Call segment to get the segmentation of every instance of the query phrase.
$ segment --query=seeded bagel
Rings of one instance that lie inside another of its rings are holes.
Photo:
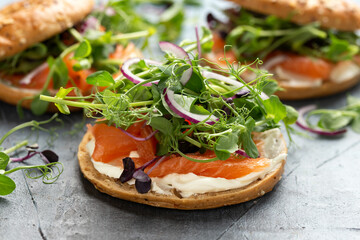
[[[13,55],[22,51],[36,43],[41,42],[55,35],[64,31],[83,19],[87,15],[91,12],[94,4],[93,0],[25,0],[8,5],[0,10],[0,60]]]
[[[285,18],[297,24],[307,24],[313,22],[319,22],[322,27],[344,31],[352,31],[360,29],[360,6],[354,2],[345,0],[230,0],[247,9],[264,14],[277,16],[281,18]]]
[[[241,203],[257,198],[272,190],[275,185],[279,181],[284,170],[285,160],[284,158],[277,168],[267,174],[263,179],[259,179],[245,187],[224,191],[193,195],[189,197],[181,197],[181,195],[174,190],[171,195],[164,195],[151,191],[147,193],[143,194],[138,193],[133,185],[129,185],[128,183],[121,183],[117,179],[109,177],[98,172],[94,167],[89,153],[86,146],[87,144],[93,137],[91,133],[87,132],[84,136],[79,146],[78,153],[78,157],[80,169],[85,177],[94,185],[97,190],[117,198],[158,207],[177,209],[187,210],[204,209],[208,209]],[[283,137],[279,139],[284,145],[285,143]],[[287,152],[286,146],[283,152]]]

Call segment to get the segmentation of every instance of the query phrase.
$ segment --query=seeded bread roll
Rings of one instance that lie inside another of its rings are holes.
[[[319,22],[323,28],[331,28],[343,31],[352,31],[360,29],[360,6],[350,0],[230,0],[247,9],[264,14],[271,15],[275,15],[281,18],[286,18],[298,24],[307,24],[313,22]]]
[[[121,183],[115,179],[107,176],[98,172],[94,167],[87,149],[86,145],[93,137],[91,133],[87,132],[79,146],[78,157],[80,168],[85,177],[100,191],[117,198],[158,207],[187,210],[206,209],[215,208],[245,202],[259,197],[272,190],[275,185],[279,181],[284,170],[285,160],[282,160],[278,167],[266,175],[263,179],[259,179],[245,187],[224,191],[193,195],[189,197],[183,198],[175,191],[173,191],[172,195],[164,195],[153,192],[153,191],[143,194],[138,193],[133,185],[130,185],[126,183]],[[284,139],[281,137],[282,144],[285,144]],[[283,151],[287,152],[286,147]]]
[[[83,19],[87,15],[91,12],[94,4],[93,0],[24,0],[19,2],[11,4],[0,10],[0,60],[13,55],[22,51],[36,43],[41,42],[55,35],[64,31]]]

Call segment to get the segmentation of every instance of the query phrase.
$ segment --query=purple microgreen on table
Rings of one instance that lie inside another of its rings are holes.
[[[20,170],[24,170],[27,177],[34,179],[42,178],[42,181],[47,184],[55,182],[59,177],[63,171],[63,165],[58,162],[58,158],[57,154],[50,150],[38,151],[39,147],[38,144],[28,145],[28,140],[25,140],[11,147],[4,150],[0,149],[0,195],[7,195],[11,193],[15,190],[16,186],[15,182],[9,177],[7,175]],[[4,140],[8,137],[15,132],[27,127],[38,128],[36,129],[47,130],[39,126],[48,123],[57,118],[57,113],[53,117],[48,120],[40,122],[34,121],[27,122],[19,125],[8,131],[0,140],[0,147]],[[44,161],[45,165],[35,165],[21,166],[21,165],[11,169],[9,169],[9,165],[15,162],[23,162],[37,155],[39,155],[42,160]],[[22,157],[14,158],[10,158],[9,154],[23,147],[26,148],[28,152],[26,156]]]

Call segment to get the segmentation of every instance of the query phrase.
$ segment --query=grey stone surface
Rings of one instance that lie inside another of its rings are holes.
[[[27,138],[34,142],[38,142],[43,149],[50,148],[58,153],[65,169],[59,180],[51,185],[45,185],[39,180],[27,179],[22,171],[11,174],[17,185],[16,189],[10,196],[0,197],[0,239],[160,239],[360,239],[360,136],[351,131],[339,138],[323,138],[312,135],[310,139],[294,135],[294,144],[290,145],[288,160],[283,178],[272,192],[257,200],[233,206],[210,210],[198,211],[180,211],[156,208],[113,198],[99,192],[81,175],[76,158],[77,147],[86,128],[82,113],[77,113],[70,116],[61,116],[62,124],[54,123],[48,125],[56,128],[57,137],[48,133],[26,130],[13,135],[2,145],[6,147]],[[41,120],[49,118],[51,115],[35,117],[26,110],[24,120],[19,120],[15,107],[0,102],[0,137],[12,127],[22,122],[34,119]],[[360,84],[350,91],[327,98],[288,103],[298,108],[314,102],[321,108],[335,108],[345,105],[346,94],[351,94],[360,98]],[[196,20],[192,11],[189,23]],[[32,159],[30,163],[39,163],[40,159]]]

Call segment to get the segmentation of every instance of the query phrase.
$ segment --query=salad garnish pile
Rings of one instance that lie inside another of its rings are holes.
[[[239,10],[228,10],[226,13],[230,21],[226,23],[218,21],[213,15],[209,14],[208,17],[209,26],[223,38],[228,44],[233,46],[232,50],[240,61],[249,60],[253,60],[257,58],[264,59],[271,53],[276,50],[281,50],[295,53],[302,55],[319,58],[326,59],[333,62],[337,62],[345,60],[351,60],[359,51],[358,42],[360,37],[354,32],[349,32],[339,31],[332,29],[330,30],[321,28],[317,22],[301,26],[273,15],[270,16],[257,13],[242,8]]]
[[[151,126],[154,132],[144,140],[148,139],[155,135],[158,141],[157,156],[168,156],[172,154],[178,154],[191,161],[207,162],[227,159],[233,155],[244,156],[256,158],[260,155],[252,137],[252,132],[260,132],[270,129],[279,127],[279,122],[283,121],[287,129],[291,129],[290,125],[296,122],[297,113],[292,107],[282,104],[278,97],[271,94],[278,89],[275,81],[270,78],[270,74],[262,70],[254,69],[247,65],[232,65],[228,62],[228,69],[214,69],[200,65],[203,60],[198,58],[199,54],[193,54],[191,51],[202,45],[202,52],[211,49],[211,45],[200,44],[211,37],[209,31],[205,29],[201,39],[196,42],[185,41],[180,46],[167,42],[160,42],[159,46],[166,54],[164,60],[160,61],[134,58],[127,61],[123,64],[121,70],[124,76],[114,79],[107,71],[100,71],[88,76],[87,82],[96,86],[107,87],[103,91],[92,94],[93,101],[89,103],[88,98],[66,96],[73,88],[61,88],[55,97],[40,96],[41,100],[55,103],[61,112],[66,114],[70,113],[68,106],[78,107],[86,109],[89,117],[96,118],[99,122],[120,128],[124,133],[133,123],[142,122]],[[216,157],[211,159],[199,160],[185,155],[191,152],[204,152],[208,150],[215,151]],[[136,170],[127,159],[124,163],[126,171],[135,178],[139,175],[143,177],[144,166]],[[252,71],[258,76],[250,83],[246,83],[240,76],[245,69]]]
[[[27,122],[19,125],[8,131],[0,140],[0,195],[7,195],[11,193],[15,190],[16,186],[15,182],[11,179],[8,175],[16,171],[24,170],[27,177],[33,179],[37,179],[42,178],[43,183],[48,184],[54,183],[59,177],[63,171],[63,166],[58,160],[58,155],[51,150],[47,150],[39,151],[39,146],[36,144],[32,145],[28,145],[28,140],[25,140],[17,144],[12,147],[5,149],[1,146],[8,137],[15,132],[28,127],[44,130],[40,125],[46,124],[54,120],[57,116],[56,113],[53,117],[48,120],[40,122],[34,121]],[[18,166],[14,168],[9,169],[10,164],[16,162],[23,162],[37,155],[40,157],[44,163],[43,165],[36,165]],[[8,155],[22,147],[26,147],[28,153],[25,157],[12,158]]]

